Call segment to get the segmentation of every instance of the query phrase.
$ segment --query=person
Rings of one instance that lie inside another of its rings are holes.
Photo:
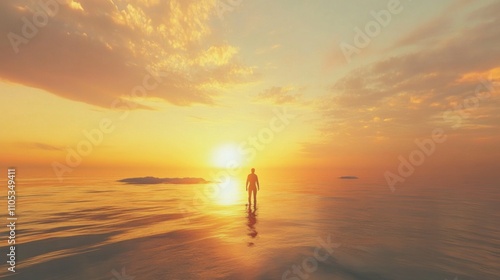
[[[251,170],[251,175],[250,173],[247,177],[246,185],[246,189],[248,192],[248,201],[249,207],[251,204],[251,198],[253,192],[254,204],[255,205],[257,204],[256,199],[257,190],[260,190],[260,186],[259,184],[258,177],[255,173],[255,169],[253,167]]]

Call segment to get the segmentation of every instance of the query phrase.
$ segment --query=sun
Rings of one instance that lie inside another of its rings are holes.
[[[234,144],[225,144],[216,149],[213,155],[212,162],[215,167],[222,168],[233,168],[241,165],[242,161],[242,155],[238,146]]]

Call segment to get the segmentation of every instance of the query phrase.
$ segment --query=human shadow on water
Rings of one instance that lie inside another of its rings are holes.
[[[257,207],[254,205],[253,209],[251,205],[250,204],[247,208],[247,221],[248,231],[247,235],[251,237],[253,239],[257,237],[258,233],[255,226],[257,223]],[[250,247],[254,245],[254,242],[250,241],[246,244]]]

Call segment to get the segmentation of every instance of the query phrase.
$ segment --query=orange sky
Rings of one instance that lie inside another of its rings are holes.
[[[500,166],[499,94],[500,68],[500,3],[496,1],[370,1],[240,1],[203,1],[199,0],[145,1],[90,1],[60,0],[50,7],[43,7],[31,1],[2,1],[0,5],[1,61],[0,67],[1,165],[36,170],[45,177],[76,176],[86,170],[112,173],[121,170],[141,175],[172,176],[207,176],[215,168],[255,167],[264,172],[280,169],[295,174],[358,175],[362,174],[382,178],[387,171],[397,173],[400,157],[407,159],[418,146],[414,142],[432,138],[432,130],[441,129],[447,136],[417,167],[419,175],[442,172],[490,177]]]

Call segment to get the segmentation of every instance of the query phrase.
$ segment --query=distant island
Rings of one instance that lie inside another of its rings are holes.
[[[178,178],[161,178],[149,176],[145,177],[128,178],[122,179],[117,182],[122,182],[128,184],[200,184],[211,183],[202,178],[194,178],[190,177]]]
[[[342,176],[340,177],[338,178],[340,179],[360,179],[356,176]]]

